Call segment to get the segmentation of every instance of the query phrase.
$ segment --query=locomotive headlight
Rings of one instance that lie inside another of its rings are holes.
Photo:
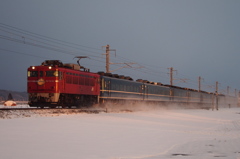
[[[52,69],[51,65],[50,67],[49,65],[49,69]]]
[[[35,69],[34,65],[33,67],[32,65],[32,69]]]

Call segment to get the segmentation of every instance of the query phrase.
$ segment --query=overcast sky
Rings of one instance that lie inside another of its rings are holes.
[[[61,60],[66,63],[76,63],[75,56],[87,55],[91,58],[80,60],[84,66],[89,68],[94,72],[101,71],[105,71],[105,67],[104,48],[101,47],[109,44],[112,49],[116,49],[116,58],[114,50],[111,53],[111,62],[116,63],[127,63],[134,62],[133,68],[125,68],[112,73],[123,74],[131,77],[135,80],[139,78],[162,83],[169,84],[169,67],[174,67],[174,85],[198,89],[198,76],[203,77],[202,85],[202,89],[211,91],[216,88],[209,86],[214,86],[217,80],[220,84],[219,88],[223,91],[229,85],[232,92],[235,89],[240,89],[240,75],[239,70],[240,48],[240,0],[139,0],[20,0],[2,0],[0,7],[0,68],[1,76],[0,89],[23,91],[27,91],[27,67],[34,65],[38,65],[46,59],[56,59]],[[111,70],[127,65],[117,65],[111,65]],[[180,83],[184,81],[187,83]]]

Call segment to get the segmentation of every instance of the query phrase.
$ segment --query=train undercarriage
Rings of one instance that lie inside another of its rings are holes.
[[[130,100],[118,99],[114,99],[100,98],[99,102],[100,106],[105,107],[111,106],[112,107],[134,107],[141,106],[139,107],[145,106],[153,108],[153,107],[158,108],[176,108],[193,109],[197,109],[195,108],[202,109],[212,109],[215,105],[214,103],[201,101],[202,102],[198,102],[180,101],[175,101],[171,100],[167,101],[157,101],[151,100],[153,101],[145,100]]]
[[[59,107],[66,108],[78,107],[77,108],[85,107],[89,107],[93,105],[98,103],[98,96],[88,95],[80,95],[72,94],[54,93],[30,93],[29,96],[29,106],[32,107],[38,107],[42,108],[46,107],[53,108]]]

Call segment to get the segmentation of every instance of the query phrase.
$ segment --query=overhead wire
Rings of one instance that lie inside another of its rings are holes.
[[[14,51],[6,49],[0,48],[0,50],[8,52],[22,55],[35,57],[40,58],[46,59],[48,57],[46,57],[35,55],[24,53],[18,51]],[[1,52],[0,51],[0,53],[1,53]]]
[[[146,64],[139,64],[139,62],[136,62],[132,60],[122,57],[118,55],[117,57],[126,61],[127,62],[122,63],[122,65],[125,63],[130,63],[130,64],[132,63],[138,66],[137,68],[136,66],[128,67],[126,68],[136,71],[141,72],[145,74],[148,74],[154,76],[159,79],[159,77],[166,78],[167,73],[162,71],[157,70],[159,71],[154,70],[160,67],[153,66],[151,67],[155,68],[155,69],[153,69],[149,68]],[[111,61],[113,61],[112,59]],[[163,69],[162,67],[161,69]]]
[[[17,34],[12,32],[7,31],[0,28],[0,30],[15,36],[19,37],[21,39],[17,39],[15,38],[2,35],[0,35],[0,38],[7,40],[11,40],[17,42],[30,45],[34,45],[39,47],[43,47],[54,51],[58,51],[64,53],[72,55],[76,55],[80,52],[82,51],[75,52],[77,51],[68,50],[62,47],[50,44],[50,43],[45,42],[30,38],[26,36]],[[31,43],[27,40],[34,41]],[[37,43],[41,43],[41,45],[37,45]],[[94,57],[98,57],[100,56],[96,56]]]
[[[100,49],[92,47],[82,45],[68,42],[66,41],[61,40],[46,36],[35,33],[28,31],[15,27],[11,26],[6,24],[0,23],[0,27],[6,28],[11,30],[11,29],[17,32],[23,33],[28,35],[33,36],[38,38],[42,38],[51,42],[55,41],[54,42],[58,41],[56,42],[61,42],[61,44],[66,44],[78,46],[90,49],[99,50],[101,51],[103,49]]]

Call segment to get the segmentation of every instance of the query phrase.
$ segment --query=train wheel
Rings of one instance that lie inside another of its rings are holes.
[[[83,107],[83,100],[84,99],[80,98],[76,100],[75,101],[74,106],[75,104],[76,108],[80,108]]]
[[[60,104],[62,108],[66,108],[66,104],[64,102],[60,102],[62,103]]]

